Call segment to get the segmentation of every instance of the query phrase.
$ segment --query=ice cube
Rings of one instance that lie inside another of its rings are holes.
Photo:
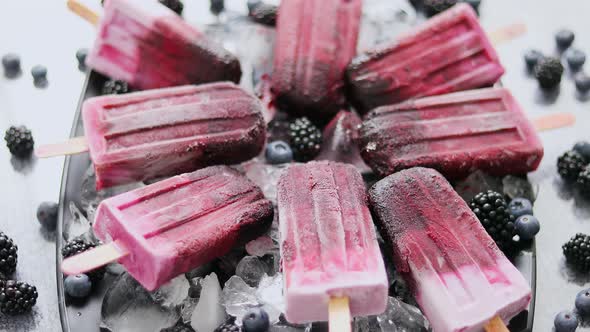
[[[191,317],[191,326],[198,332],[212,332],[220,325],[225,322],[226,316],[226,312],[221,304],[222,292],[216,273],[212,273],[201,281],[201,286],[202,288],[199,301],[194,310]]]
[[[276,189],[279,178],[283,171],[289,164],[274,165],[266,164],[262,159],[258,158],[241,164],[247,177],[258,186],[261,188],[266,198],[276,204]]]
[[[199,300],[198,298],[194,298],[188,297],[183,302],[181,306],[180,312],[182,320],[185,324],[190,324],[194,310],[195,310],[197,304],[198,304]]]
[[[261,278],[256,294],[259,303],[263,304],[263,308],[268,313],[270,322],[272,324],[278,322],[280,316],[285,310],[285,303],[283,293],[283,277],[281,273],[278,273],[274,276],[270,277],[266,275]]]
[[[164,307],[154,301],[150,293],[146,290],[132,277],[128,273],[123,273],[111,284],[104,297],[101,312],[101,321],[100,325],[101,331],[109,331],[113,332],[126,331],[157,331],[175,325],[179,318],[179,314],[173,309]]]
[[[382,331],[387,332],[391,331],[402,332],[424,332],[429,331],[430,327],[428,322],[419,309],[406,303],[400,301],[393,297],[389,297],[387,309],[383,314],[377,316],[377,321]]]
[[[455,189],[464,200],[468,202],[479,193],[484,191],[491,190],[502,193],[503,188],[502,179],[497,177],[492,176],[482,171],[478,170],[473,173],[463,180],[456,183],[455,185]]]
[[[369,332],[382,331],[377,320],[375,316],[370,316],[372,317],[356,317],[354,320],[353,327],[353,331],[356,332]],[[396,330],[391,330],[394,331],[398,331]]]
[[[151,293],[152,297],[156,302],[165,307],[170,308],[176,308],[182,305],[184,300],[188,297],[189,287],[190,287],[189,282],[184,275],[180,275],[167,283],[163,285],[157,290]]]
[[[278,322],[271,324],[270,329],[269,327],[269,332],[311,332],[312,328],[312,324],[293,324],[289,323],[283,315],[281,315]]]
[[[525,198],[533,202],[536,200],[536,194],[539,189],[538,184],[534,187],[527,179],[511,175],[507,175],[502,179],[503,187],[503,191],[510,199],[519,198]]]
[[[267,266],[268,270],[268,275],[273,276],[280,271],[280,253],[279,249],[276,249],[262,257],[261,259]]]
[[[236,323],[241,326],[241,319],[249,309],[260,306],[256,296],[256,289],[250,286],[241,278],[237,276],[232,276],[224,285],[222,297],[222,304],[229,315],[236,318]]]
[[[391,36],[395,36],[409,29],[413,26],[416,19],[416,13],[414,9],[407,0],[363,0],[363,13],[359,35],[358,48],[359,52],[372,48],[381,43],[391,41]]]
[[[252,256],[256,256],[261,257],[275,249],[279,247],[278,246],[269,235],[263,235],[258,238],[247,243],[245,247],[247,253]]]
[[[242,247],[235,247],[227,254],[219,258],[214,261],[214,269],[217,274],[218,272],[219,279],[222,283],[226,282],[231,276],[235,275],[237,265],[244,256],[246,256],[246,250]]]
[[[258,257],[252,256],[246,256],[239,262],[236,268],[236,275],[242,278],[248,285],[253,287],[257,287],[261,279],[268,271],[266,264],[261,261]]]
[[[65,220],[68,220],[64,226],[63,237],[67,242],[75,238],[81,237],[92,242],[96,242],[97,241],[92,232],[91,224],[74,202],[70,202],[69,207],[71,218]]]

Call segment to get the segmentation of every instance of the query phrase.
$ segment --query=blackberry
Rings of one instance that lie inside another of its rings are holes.
[[[569,181],[576,181],[580,173],[584,168],[587,164],[583,156],[576,151],[572,150],[568,151],[558,158],[557,166],[559,174],[564,180]]]
[[[109,80],[104,84],[102,92],[104,95],[117,94],[124,94],[129,92],[130,90],[127,83],[123,81],[119,80]]]
[[[536,65],[535,70],[535,76],[538,81],[541,88],[546,89],[552,89],[556,87],[560,84],[564,70],[563,66],[558,58],[549,57],[545,57]]]
[[[17,261],[18,257],[17,253],[18,249],[17,245],[15,245],[12,239],[0,231],[0,272],[6,275],[12,274],[16,269]]]
[[[177,13],[178,15],[182,15],[182,14],[184,7],[183,2],[179,0],[159,0],[160,3]]]
[[[562,246],[563,253],[566,259],[567,263],[571,265],[581,271],[590,271],[590,236],[580,233],[578,233]]]
[[[423,3],[423,8],[427,16],[430,17],[440,13],[450,8],[459,2],[456,0],[424,0]]]
[[[322,140],[322,133],[308,118],[304,117],[294,120],[289,126],[289,132],[290,144],[294,154],[295,160],[303,162],[312,160],[320,151]]]
[[[508,205],[502,194],[490,190],[477,194],[470,203],[470,207],[479,219],[488,233],[504,253],[509,256],[515,253],[516,245],[512,238],[516,235],[515,220],[514,216],[509,213]]]
[[[193,328],[189,325],[181,323],[178,323],[178,324],[172,327],[160,330],[162,331],[160,332],[195,332]]]
[[[0,280],[0,311],[5,314],[10,315],[18,315],[30,310],[36,303],[38,296],[38,294],[35,286],[30,285],[26,283],[12,280]]]
[[[225,323],[218,327],[214,332],[240,332],[240,327],[232,323]]]
[[[590,197],[590,165],[587,165],[579,174],[577,180],[577,182],[583,195],[587,197]]]
[[[270,4],[263,3],[259,3],[252,7],[249,11],[249,17],[254,21],[261,24],[269,26],[275,26],[277,17],[278,6]]]
[[[91,243],[86,241],[82,239],[75,239],[68,242],[62,249],[62,253],[63,259],[80,253],[93,248],[97,246],[97,244]],[[106,267],[101,267],[96,269],[91,272],[86,273],[90,279],[93,285],[95,285],[102,280],[104,276],[106,271]]]
[[[16,126],[12,126],[5,132],[5,140],[10,153],[17,157],[22,158],[29,156],[32,152],[34,148],[34,141],[30,130],[24,126],[14,127]]]

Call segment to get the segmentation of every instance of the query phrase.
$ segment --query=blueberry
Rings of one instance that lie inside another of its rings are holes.
[[[523,215],[518,217],[515,223],[517,233],[521,239],[525,240],[529,240],[533,239],[540,229],[540,224],[537,218],[531,215]]]
[[[529,200],[522,198],[514,198],[509,204],[509,212],[516,218],[517,218],[523,215],[533,215],[533,209],[532,204]]]
[[[586,317],[590,315],[590,289],[585,289],[577,294],[575,301],[575,305],[577,310],[580,314],[581,316]]]
[[[585,53],[580,50],[576,49],[572,49],[568,51],[566,55],[566,59],[571,69],[575,71],[579,70],[584,64],[586,60],[586,56]]]
[[[37,212],[37,218],[41,225],[46,228],[50,230],[55,229],[57,224],[58,210],[58,204],[51,202],[44,202],[39,205]]]
[[[575,81],[576,88],[581,94],[585,94],[589,92],[590,90],[590,76],[587,75],[583,73],[580,73],[575,75],[574,81]]]
[[[288,144],[283,141],[275,141],[268,144],[266,148],[265,155],[268,163],[273,164],[277,164],[288,163],[293,160],[293,153],[291,148]]]
[[[215,15],[219,15],[224,9],[224,0],[210,0],[210,11]]]
[[[19,56],[15,54],[11,53],[7,54],[2,57],[2,64],[4,68],[5,71],[10,73],[19,72],[21,69],[21,61]]]
[[[65,279],[64,284],[65,291],[69,296],[77,298],[83,298],[87,297],[90,293],[92,285],[90,280],[88,276],[84,274],[79,274],[77,275],[73,275],[69,276]]]
[[[537,50],[531,49],[526,52],[524,56],[525,62],[528,69],[532,71],[539,61],[544,58],[544,56],[541,52]]]
[[[260,0],[248,0],[247,3],[248,11],[250,12],[254,10],[254,8],[258,6],[262,1]]]
[[[35,81],[39,81],[46,80],[47,73],[47,69],[45,66],[39,65],[37,65],[32,68],[31,73]]]
[[[581,141],[581,142],[576,143],[574,147],[574,150],[584,157],[585,160],[590,161],[590,143],[585,141]]]
[[[563,29],[558,32],[555,36],[556,41],[557,45],[560,49],[564,50],[570,47],[575,39],[575,35],[574,34],[571,30]]]
[[[269,317],[266,311],[261,308],[253,308],[246,313],[243,318],[242,328],[243,332],[266,332],[269,328]]]
[[[80,48],[76,53],[76,56],[78,63],[80,67],[84,67],[86,62],[86,58],[88,54],[88,49],[84,48]]]
[[[575,315],[568,311],[563,311],[556,315],[554,320],[555,332],[571,332],[575,331],[578,326],[578,320]]]

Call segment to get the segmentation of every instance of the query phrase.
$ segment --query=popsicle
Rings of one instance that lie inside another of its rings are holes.
[[[359,112],[364,113],[379,106],[397,103],[414,98],[479,88],[494,85],[503,74],[504,70],[490,41],[479,24],[477,15],[470,5],[462,3],[438,15],[399,37],[394,44],[386,45],[357,56],[348,67],[346,73],[351,98]]]
[[[99,205],[93,227],[96,237],[108,244],[64,260],[61,270],[68,275],[82,273],[117,259],[136,280],[149,290],[153,290],[175,277],[228,252],[235,246],[253,240],[266,231],[273,218],[273,207],[271,202],[265,199],[260,189],[241,174],[228,166],[214,166],[181,175],[107,199]]]
[[[295,114],[326,122],[347,104],[344,94],[344,70],[356,53],[357,40],[359,31],[362,6],[362,0],[283,0],[280,5],[277,22],[277,31],[272,79],[272,91],[275,95],[277,103],[282,107]]]
[[[104,13],[100,19],[95,14],[88,20],[98,25],[98,34],[94,45],[87,56],[86,63],[89,67],[109,77],[126,81],[134,88],[142,90],[190,84],[198,84],[219,81],[232,81],[236,83],[240,82],[241,72],[239,60],[221,46],[209,39],[202,33],[179,17],[176,13],[156,1],[134,0],[105,0],[104,5]],[[76,0],[69,0],[70,8],[87,18],[89,10]]]
[[[531,298],[531,289],[521,274],[501,252],[464,201],[441,174],[431,169],[417,167],[391,175],[376,183],[369,191],[371,205],[383,237],[392,247],[397,269],[411,286],[417,301],[435,332],[449,332],[494,331],[489,325],[506,323],[513,317],[527,308]]]
[[[406,168],[421,166],[434,168],[449,178],[461,178],[478,169],[494,175],[519,174],[535,170],[543,157],[543,147],[533,124],[529,121],[509,90],[502,88],[487,88],[419,99],[395,105],[379,107],[367,114],[360,130],[359,140],[361,155],[367,164],[377,173],[384,176]]]
[[[382,313],[386,307],[388,288],[387,278],[374,227],[367,203],[366,188],[361,176],[354,166],[340,163],[321,161],[293,165],[283,172],[278,184],[277,192],[280,234],[280,244],[284,277],[284,291],[286,302],[286,317],[289,322],[296,323],[330,320],[331,325],[337,322],[329,316],[343,302],[350,316],[370,315]],[[344,331],[344,330],[330,326],[332,331]],[[349,320],[343,323],[350,329]]]
[[[223,82],[194,86],[186,86],[143,91],[129,94],[95,97],[85,101],[82,111],[86,138],[71,142],[38,148],[37,156],[45,157],[69,153],[68,149],[73,147],[73,152],[89,151],[96,172],[97,189],[138,181],[179,174],[215,164],[234,164],[253,158],[262,150],[265,140],[265,125],[261,111],[261,104],[256,98],[232,83]]]

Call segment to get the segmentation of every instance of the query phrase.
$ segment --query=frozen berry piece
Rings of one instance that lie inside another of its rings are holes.
[[[545,57],[539,62],[535,68],[535,75],[540,85],[544,89],[552,89],[556,87],[560,84],[564,70],[563,66],[558,58],[550,57]]]
[[[37,212],[37,218],[40,223],[44,227],[49,230],[53,230],[56,228],[58,215],[58,204],[53,202],[44,202],[39,205]]]

